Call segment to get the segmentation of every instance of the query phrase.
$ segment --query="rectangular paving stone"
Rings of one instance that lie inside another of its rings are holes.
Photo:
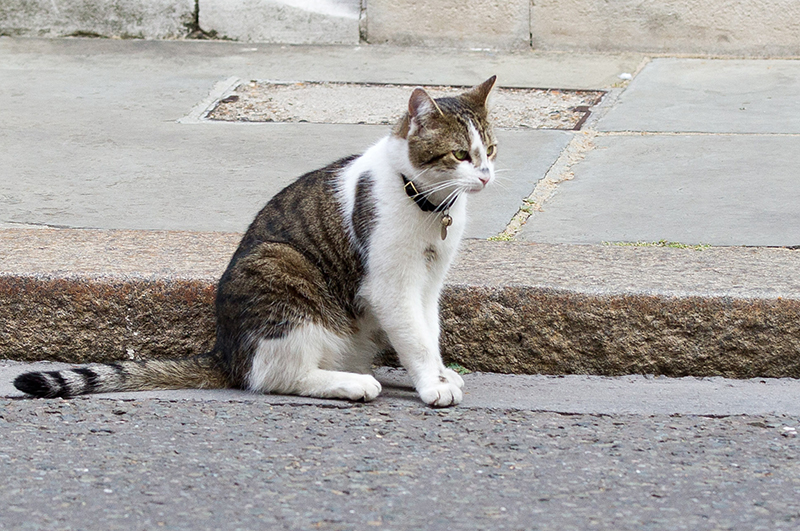
[[[531,5],[531,29],[534,46],[539,49],[616,51],[629,50],[657,53],[721,55],[760,57],[790,57],[800,55],[800,43],[797,37],[800,26],[800,4],[795,0],[727,0],[723,2],[702,0],[536,0]]]
[[[218,36],[239,41],[296,44],[359,44],[359,22],[361,7],[360,0],[329,0],[325,2],[290,2],[274,0],[203,0],[200,2],[199,19],[200,27],[207,31],[214,31]]]
[[[555,195],[545,204],[542,212],[535,212],[518,235],[521,240],[556,243],[582,243],[656,241],[664,239],[690,244],[765,246],[800,246],[800,185],[796,172],[800,164],[800,136],[719,135],[715,136],[691,135],[602,135],[595,138],[596,148],[588,153],[585,159],[572,167],[575,179],[561,183]]]
[[[37,143],[34,131],[0,133],[6,149],[0,150],[0,165],[8,169],[9,179],[0,196],[0,221],[7,223],[85,228],[243,232],[263,205],[280,190],[302,174],[338,159],[364,150],[388,132],[388,126],[313,124],[197,124],[155,123],[141,129],[132,128],[122,132],[106,131],[105,141],[92,141],[76,147],[56,159],[48,155],[45,145]],[[468,237],[487,238],[502,231],[569,140],[571,133],[556,131],[525,131],[501,130],[497,132],[500,147],[497,182],[487,190],[470,196]],[[70,131],[51,132],[50,138],[63,143],[70,142]]]
[[[622,94],[615,105],[596,125],[602,131],[714,132],[725,133],[771,133],[800,134],[800,114],[796,110],[800,104],[800,61],[784,60],[728,60],[661,58],[652,61],[639,73]]]
[[[146,39],[172,39],[186,37],[194,18],[195,4],[194,0],[93,0],[71,1],[39,0],[0,0],[0,35],[48,37],[59,37],[75,35],[92,35],[106,37]]]
[[[531,45],[530,4],[528,0],[482,0],[465,3],[458,0],[438,0],[434,2],[420,2],[413,0],[371,0],[366,4],[365,38],[371,44],[391,44],[407,46],[426,46],[458,48],[529,49]]]
[[[57,41],[0,39],[0,92],[7,94],[10,104],[0,108],[0,165],[5,186],[0,193],[0,223],[124,229],[225,231],[242,232],[269,197],[300,175],[347,155],[361,152],[389,131],[389,126],[290,124],[182,124],[176,122],[206,97],[214,85],[231,72],[244,79],[270,78],[297,79],[301,76],[359,81],[383,77],[388,52],[379,48],[356,51],[333,47],[279,49],[265,45],[252,52],[241,44],[186,42]],[[497,185],[474,197],[470,237],[488,237],[502,230],[569,139],[569,133],[553,131],[500,132],[499,172]],[[424,54],[412,62],[420,69],[394,72],[396,82],[469,83],[468,77],[452,66],[471,54],[436,59]],[[612,58],[602,70],[613,72],[621,58]],[[411,65],[411,53],[401,49],[400,63]],[[487,70],[497,59],[485,56]],[[444,68],[431,68],[438,60]]]
[[[502,232],[523,203],[523,200],[531,194],[538,180],[542,178],[572,138],[573,133],[557,131],[497,130],[496,134],[498,142],[498,149],[495,182],[485,190],[470,196],[468,210],[469,218],[465,236],[469,238],[488,238]]]

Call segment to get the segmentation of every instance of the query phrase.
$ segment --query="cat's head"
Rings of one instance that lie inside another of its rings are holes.
[[[408,155],[413,171],[412,181],[437,203],[446,199],[450,194],[480,191],[494,179],[494,162],[497,150],[496,142],[488,118],[487,99],[497,77],[493,76],[481,84],[457,96],[433,99],[421,88],[416,88],[410,97],[407,114],[394,126],[393,135],[406,140],[408,144]]]

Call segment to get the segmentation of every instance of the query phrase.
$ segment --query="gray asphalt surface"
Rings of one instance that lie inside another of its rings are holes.
[[[574,415],[506,409],[458,408],[439,411],[408,403],[353,405],[332,401],[328,405],[268,404],[255,400],[234,402],[139,400],[46,400],[0,399],[0,508],[0,529],[110,530],[115,529],[493,529],[535,530],[636,529],[797,529],[800,524],[800,440],[796,435],[798,417],[771,415],[716,417],[676,415]]]

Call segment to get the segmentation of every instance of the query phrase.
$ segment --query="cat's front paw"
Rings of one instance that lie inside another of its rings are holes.
[[[451,383],[455,384],[459,389],[463,389],[464,385],[464,382],[462,378],[458,373],[451,369],[445,368],[442,375],[445,378]]]
[[[381,393],[382,389],[381,384],[371,375],[353,374],[351,379],[342,383],[340,389],[342,398],[346,398],[353,401],[363,401],[368,402],[373,400]]]
[[[419,395],[423,402],[433,407],[448,407],[457,405],[462,401],[463,395],[462,389],[464,385],[463,379],[455,372],[449,369],[445,369],[436,378],[423,383],[418,386]]]

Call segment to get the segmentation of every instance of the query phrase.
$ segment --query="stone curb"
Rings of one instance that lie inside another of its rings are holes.
[[[768,248],[718,248],[701,250],[661,248],[532,244],[467,240],[447,283],[442,302],[442,343],[444,358],[474,370],[511,373],[626,375],[630,374],[659,374],[671,376],[800,377],[800,251]],[[214,322],[212,305],[216,281],[238,241],[238,234],[56,229],[0,229],[0,358],[24,361],[52,360],[72,363],[191,355],[208,349],[213,342]]]
[[[295,44],[386,44],[404,46],[487,48],[501,50],[538,50],[689,54],[764,57],[791,57],[800,55],[797,34],[800,5],[794,0],[728,0],[724,10],[716,3],[703,0],[670,0],[665,2],[573,0],[556,1],[504,0],[483,0],[472,2],[467,10],[461,0],[432,0],[424,3],[411,0],[329,0],[325,2],[261,0],[87,0],[80,2],[56,2],[52,0],[0,0],[0,35],[49,37],[80,36],[155,39],[213,37],[243,42]]]

